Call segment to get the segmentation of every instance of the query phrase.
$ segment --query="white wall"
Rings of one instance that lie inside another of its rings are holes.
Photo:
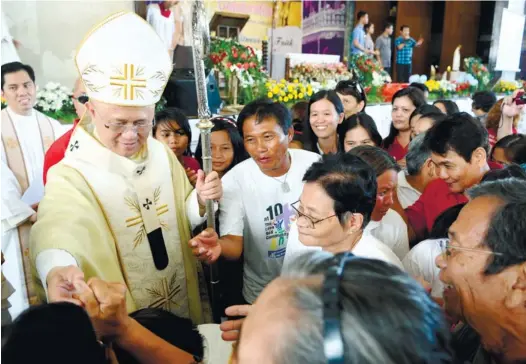
[[[63,0],[59,1],[25,0],[8,1],[2,0],[1,5],[13,37],[21,42],[22,46],[18,51],[22,62],[30,65],[35,69],[37,85],[44,86],[48,81],[57,82],[71,88],[77,76],[77,72],[74,63],[74,57],[77,47],[90,29],[106,17],[121,10],[134,11],[134,4],[133,0],[111,1],[85,1]]]

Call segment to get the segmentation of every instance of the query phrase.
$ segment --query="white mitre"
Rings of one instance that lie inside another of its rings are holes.
[[[133,12],[120,12],[109,17],[92,29],[80,45],[75,59],[77,68],[90,99],[122,106],[146,106],[156,104],[161,97],[173,68],[171,60],[162,41],[153,28],[143,19]]]

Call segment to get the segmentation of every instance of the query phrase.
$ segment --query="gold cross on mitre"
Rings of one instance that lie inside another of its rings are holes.
[[[136,77],[142,73],[142,68],[139,68],[136,73],[134,64],[124,64],[124,71],[122,74],[119,70],[119,75],[110,77],[110,85],[115,86],[121,86],[124,93],[124,100],[135,100],[136,88],[146,88],[146,79],[138,78]]]

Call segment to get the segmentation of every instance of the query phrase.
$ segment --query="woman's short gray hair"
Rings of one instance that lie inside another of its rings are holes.
[[[372,364],[447,363],[452,358],[448,345],[449,333],[444,321],[441,310],[431,299],[419,284],[398,268],[382,261],[362,258],[352,260],[346,264],[340,287],[341,313],[341,329],[344,342],[345,364]],[[298,312],[296,323],[288,328],[284,338],[287,342],[277,354],[275,364],[326,363],[323,347],[323,309],[322,284],[298,283],[291,294],[291,304]],[[298,256],[282,273],[282,277],[299,279],[322,275],[333,262],[334,256],[329,253],[318,251]]]

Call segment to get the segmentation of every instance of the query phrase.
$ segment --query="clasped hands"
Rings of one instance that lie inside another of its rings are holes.
[[[84,279],[84,274],[77,266],[68,266],[66,267],[57,267],[50,271],[47,281],[48,287],[48,298],[50,303],[57,302],[70,302],[84,308],[91,320],[98,337],[102,339],[113,339],[124,336],[132,320],[127,314],[126,303],[126,286],[121,283],[109,283],[97,278],[91,278],[86,282]]]

